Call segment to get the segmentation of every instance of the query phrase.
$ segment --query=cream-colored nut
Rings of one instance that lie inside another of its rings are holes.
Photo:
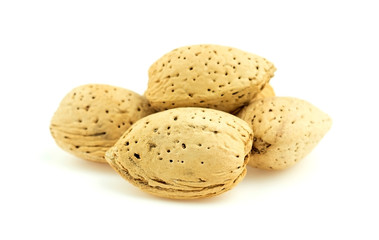
[[[274,89],[273,88],[270,84],[266,84],[262,91],[261,91],[255,96],[253,100],[261,99],[270,97],[274,97],[275,95]]]
[[[249,165],[257,168],[268,169],[283,169],[291,166],[306,156],[318,143],[330,128],[332,123],[331,118],[325,113],[306,101],[294,98],[286,97],[273,97],[257,100],[252,102],[237,115],[251,125],[254,132],[254,142],[250,157]]]
[[[107,85],[95,84],[90,84],[78,87],[74,89],[64,97],[60,104],[51,121],[50,131],[58,146],[80,158],[97,162],[106,162],[104,157],[105,153],[134,122],[147,115],[153,113],[152,109],[146,99],[138,94],[126,89]]]
[[[149,193],[162,197],[177,199],[189,199],[215,196],[232,188],[245,176],[247,159],[252,145],[252,131],[246,122],[230,114],[212,109],[188,107],[172,109],[150,115],[136,122],[130,129],[126,131],[117,143],[107,151],[106,156],[107,161],[118,173],[132,184]]]
[[[271,85],[269,84],[267,84],[262,91],[257,94],[251,101],[251,102],[257,100],[257,99],[261,99],[269,97],[271,97],[275,96],[275,93]],[[242,106],[230,113],[232,114],[236,116],[237,116],[239,112],[248,104],[247,104],[244,106]]]
[[[273,75],[275,70],[274,65],[265,59],[256,55],[245,52],[238,49],[224,46],[214,45],[194,45],[176,49],[166,54],[154,63],[149,70],[149,79],[148,88],[145,95],[153,107],[158,110],[162,110],[180,107],[204,107],[216,109],[228,112],[232,112],[236,109],[246,104],[260,92]]]

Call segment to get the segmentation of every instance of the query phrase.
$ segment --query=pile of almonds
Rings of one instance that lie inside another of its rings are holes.
[[[97,162],[108,162],[118,173],[132,184],[149,193],[162,197],[177,199],[189,199],[215,196],[231,189],[242,180],[246,173],[246,165],[262,169],[275,170],[288,168],[306,156],[312,150],[331,127],[332,122],[329,116],[308,102],[296,98],[275,96],[274,90],[269,83],[276,69],[272,63],[261,57],[235,48],[216,45],[195,45],[176,49],[164,55],[150,67],[148,87],[143,96],[123,88],[99,84],[91,84],[77,87],[67,94],[52,118],[50,128],[52,136],[60,147],[80,158]]]

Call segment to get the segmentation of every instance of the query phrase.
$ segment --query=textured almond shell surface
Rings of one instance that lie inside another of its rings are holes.
[[[283,169],[291,166],[306,156],[319,142],[330,128],[332,123],[331,118],[325,113],[313,105],[301,99],[286,97],[273,97],[257,100],[252,102],[237,115],[251,125],[254,132],[254,142],[250,157],[249,165],[259,168],[268,169]]]
[[[148,88],[145,95],[154,108],[158,110],[162,110],[180,107],[204,107],[216,109],[228,112],[232,112],[236,109],[249,102],[257,93],[263,89],[273,75],[276,69],[273,64],[260,56],[242,51],[238,49],[224,46],[214,45],[194,45],[176,49],[166,54],[154,63],[149,70],[149,77]]]
[[[234,186],[245,176],[247,159],[252,143],[252,131],[248,124],[235,116],[216,110],[201,108],[177,108],[153,114],[142,119],[135,123],[106,154],[106,158],[110,165],[122,176],[132,184],[149,193],[162,197],[177,199],[188,199],[208,197],[217,195],[230,189]]]
[[[256,100],[275,96],[275,94],[274,90],[270,84],[266,84],[263,90],[256,95],[251,101],[251,102]],[[236,116],[237,116],[240,111],[249,104],[244,105],[246,106],[242,106],[231,113],[232,114]]]
[[[275,96],[275,92],[272,86],[269,83],[265,85],[264,89],[257,94],[254,98],[253,100],[261,99],[270,97],[274,97]]]
[[[129,90],[113,86],[98,84],[91,84],[76,87],[63,98],[51,121],[50,130],[53,137],[58,145],[66,151],[80,158],[97,162],[106,162],[104,157],[105,153],[120,137],[132,124],[141,118],[153,112],[146,99],[142,96]]]

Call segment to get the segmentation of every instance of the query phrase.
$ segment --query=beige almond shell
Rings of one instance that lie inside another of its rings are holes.
[[[263,90],[256,95],[250,102],[259,99],[268,98],[266,97],[271,97],[275,96],[275,93],[271,85],[270,84],[266,84]],[[232,114],[236,116],[237,116],[240,111],[246,106],[248,105],[247,103],[245,106],[241,106],[241,107],[230,113]]]
[[[249,165],[257,168],[268,169],[283,169],[293,165],[297,162],[305,157],[319,142],[330,128],[332,123],[331,118],[325,113],[310,103],[300,99],[287,97],[273,97],[256,100],[252,102],[237,115],[251,125],[254,132],[254,141],[250,157]]]
[[[143,117],[153,113],[152,109],[149,105],[148,101],[142,96],[129,90],[113,86],[98,84],[90,84],[76,87],[64,97],[51,120],[50,131],[58,146],[64,150],[80,158],[97,162],[106,162],[104,157],[105,153],[133,123]]]
[[[220,194],[234,187],[245,176],[248,156],[252,143],[252,131],[246,122],[230,114],[212,109],[187,107],[168,110],[150,115],[136,122],[106,154],[107,161],[121,176],[144,191],[157,196],[175,199],[189,199],[209,197]]]
[[[272,97],[276,96],[274,90],[272,86],[268,83],[269,84],[266,84],[262,91],[261,91],[255,96],[253,100],[261,99],[269,97]]]
[[[176,49],[166,54],[154,63],[149,70],[149,77],[148,88],[144,94],[154,108],[158,110],[162,110],[180,107],[203,107],[216,109],[228,112],[232,112],[236,109],[249,102],[265,85],[273,76],[276,69],[272,63],[257,55],[245,52],[235,48],[216,45],[194,45]]]

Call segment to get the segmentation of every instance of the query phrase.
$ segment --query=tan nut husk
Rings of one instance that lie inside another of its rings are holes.
[[[259,99],[252,102],[237,115],[247,122],[252,128],[254,132],[254,142],[250,157],[249,165],[257,168],[268,169],[283,169],[293,165],[307,155],[319,142],[330,128],[332,123],[331,118],[325,113],[311,104],[301,99],[286,97],[273,97],[269,98]]]
[[[275,92],[272,86],[268,83],[269,84],[266,84],[262,91],[261,91],[255,96],[253,100],[261,99],[271,97],[277,96],[275,94]]]
[[[162,197],[177,199],[188,199],[210,197],[220,194],[232,188],[245,176],[247,159],[252,146],[252,131],[248,124],[235,116],[216,110],[201,108],[177,108],[150,115],[136,122],[106,154],[106,158],[110,165],[123,177],[131,183],[144,191]]]
[[[272,63],[257,55],[245,52],[235,48],[217,45],[208,45],[196,45],[178,48],[166,54],[154,63],[149,70],[149,77],[148,88],[145,93],[145,95],[153,107],[158,110],[162,110],[180,107],[204,107],[216,109],[228,112],[232,112],[246,104],[260,92],[273,76],[276,69]]]
[[[51,121],[50,130],[53,137],[58,145],[64,150],[80,158],[97,162],[106,162],[104,157],[105,153],[133,123],[143,117],[153,113],[153,111],[144,97],[127,89],[107,85],[97,84],[90,84],[77,87],[67,94],[61,102]]]

